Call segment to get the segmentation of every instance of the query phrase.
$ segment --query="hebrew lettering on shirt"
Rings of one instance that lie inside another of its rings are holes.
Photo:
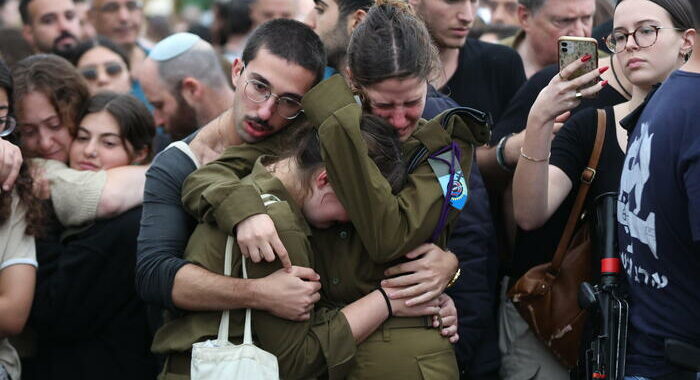
[[[662,289],[669,285],[669,281],[668,277],[657,272],[651,273],[652,271],[644,268],[638,265],[635,265],[632,256],[627,253],[622,253],[621,258],[623,267],[627,273],[628,277],[638,283],[647,285],[657,289]]]

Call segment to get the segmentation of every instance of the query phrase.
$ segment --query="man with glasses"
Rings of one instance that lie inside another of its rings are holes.
[[[97,33],[110,39],[121,46],[128,54],[132,71],[137,72],[140,64],[146,56],[148,52],[138,43],[138,39],[143,18],[143,2],[136,0],[93,0],[91,7],[88,13],[89,18]]]
[[[518,0],[519,4],[517,12],[518,19],[522,30],[516,36],[506,39],[503,43],[517,50],[523,61],[525,72],[527,78],[549,65],[556,63],[558,58],[558,48],[557,41],[559,37],[566,36],[590,37],[592,30],[593,16],[596,6],[595,0]]]
[[[292,320],[304,320],[309,318],[309,312],[319,297],[318,275],[309,268],[292,267],[287,270],[280,270],[265,278],[249,280],[232,278],[213,273],[182,259],[186,245],[197,221],[186,213],[181,202],[181,189],[186,177],[198,167],[216,159],[226,148],[252,142],[253,150],[271,152],[276,145],[277,136],[272,136],[294,122],[300,122],[301,108],[299,101],[308,90],[322,79],[326,60],[322,43],[311,29],[297,21],[278,19],[261,25],[249,38],[241,58],[233,61],[232,80],[236,89],[231,108],[187,138],[173,144],[157,156],[147,174],[140,234],[138,240],[136,284],[141,297],[148,302],[170,310],[179,316],[184,311],[218,311],[242,308],[253,308],[267,311],[277,316]],[[189,372],[189,368],[178,368],[174,362],[167,362],[165,372]],[[160,343],[165,344],[175,336],[159,335]],[[287,268],[291,265],[287,256],[280,258]],[[240,230],[241,223],[231,228],[231,234]],[[244,208],[250,206],[242,199],[239,207]],[[156,45],[152,54],[160,54],[160,48]],[[236,197],[235,188],[227,196]]]
[[[192,33],[177,33],[158,43],[144,61],[137,75],[146,98],[152,106],[156,125],[164,127],[174,140],[181,140],[193,132],[199,127],[213,120],[232,105],[234,95],[216,53],[211,45]]]
[[[37,53],[53,53],[61,55],[67,52],[78,44],[79,40],[83,37],[79,18],[73,0],[22,0],[19,5],[19,9],[23,24],[22,34],[25,39]]]

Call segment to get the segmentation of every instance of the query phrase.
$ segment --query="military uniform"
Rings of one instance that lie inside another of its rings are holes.
[[[253,310],[252,324],[256,342],[263,349],[277,356],[281,375],[284,379],[301,379],[314,378],[328,372],[331,378],[343,378],[351,365],[356,347],[352,333],[344,315],[338,310],[321,309],[314,312],[309,322],[295,322],[279,318],[263,311]],[[308,238],[311,232],[299,207],[293,202],[291,197],[279,180],[268,172],[259,159],[249,176],[240,181],[242,186],[249,186],[257,192],[259,200],[261,194],[268,194],[281,200],[267,205],[266,212],[274,221],[281,240],[289,252],[292,263],[298,266],[313,267],[313,256]],[[165,367],[163,379],[185,379],[189,370],[187,355],[193,343],[216,337],[222,312],[186,312],[180,317],[168,320],[156,334],[152,348],[155,353],[171,354]],[[199,224],[188,242],[184,258],[215,273],[223,274],[225,246],[228,235],[210,224]],[[235,343],[242,342],[245,309],[230,311],[230,340]],[[249,278],[262,278],[281,268],[280,262],[247,263]],[[241,274],[241,254],[238,246],[234,244],[232,266],[232,273]],[[174,361],[179,361],[176,368]]]
[[[358,127],[362,111],[342,78],[338,76],[315,87],[303,99],[305,113],[310,122],[318,127],[323,156],[330,180],[340,201],[345,207],[352,224],[324,231],[314,230],[313,241],[318,263],[322,269],[322,284],[325,295],[334,303],[344,304],[376,288],[388,267],[399,262],[408,251],[427,241],[438,224],[444,195],[426,156],[411,174],[404,188],[394,196],[390,187],[368,155]],[[435,330],[415,326],[395,327],[390,320],[357,348],[356,364],[348,378],[457,379],[458,371],[452,345]],[[466,176],[469,172],[474,146],[488,142],[489,131],[486,125],[480,125],[458,117],[443,120],[440,116],[428,122],[421,121],[412,138],[403,144],[404,158],[407,162],[421,145],[432,153],[454,141],[458,143],[461,150],[460,164]],[[436,244],[445,248],[449,227],[439,235]],[[458,214],[453,208],[447,220],[454,220]]]
[[[366,145],[360,136],[359,127],[362,111],[342,77],[335,76],[313,88],[303,99],[305,113],[311,123],[318,127],[322,151],[331,182],[338,197],[345,207],[353,223],[339,226],[324,231],[315,230],[312,238],[318,271],[321,275],[324,296],[323,303],[335,307],[342,307],[371,292],[384,277],[384,270],[402,259],[403,255],[427,240],[437,225],[443,201],[443,192],[425,156],[398,195],[392,195],[390,187],[368,155]],[[452,345],[434,329],[427,328],[422,319],[391,318],[358,348],[355,365],[348,377],[358,379],[386,377],[408,379],[442,379],[459,378]],[[230,197],[228,201],[212,202],[221,199],[223,195],[213,196],[211,190],[234,184],[230,172],[223,176],[222,168],[239,159],[235,150],[229,150],[213,164],[216,170],[206,167],[189,177],[183,189],[183,201],[190,211],[228,231],[245,216],[234,209],[238,201]],[[469,174],[474,145],[486,143],[489,136],[488,127],[460,117],[452,117],[444,120],[439,116],[430,122],[422,121],[410,140],[402,144],[406,160],[423,145],[432,153],[456,140],[462,151],[460,163],[465,175]],[[444,247],[448,231],[444,230],[435,243]],[[449,221],[458,214],[451,210]]]

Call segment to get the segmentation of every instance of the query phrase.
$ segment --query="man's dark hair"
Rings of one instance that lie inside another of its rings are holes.
[[[212,36],[216,44],[221,45],[225,45],[230,35],[243,35],[248,33],[252,26],[252,21],[250,18],[250,5],[253,0],[231,0],[227,1],[214,3],[214,12],[221,23],[220,30],[217,31],[217,34]]]
[[[339,11],[339,19],[343,19],[350,14],[357,10],[361,10],[368,11],[374,3],[374,0],[328,0],[330,1],[334,1],[337,3]]]
[[[535,13],[540,10],[540,9],[544,4],[547,0],[518,0],[518,3],[522,5],[532,13]]]
[[[247,42],[242,54],[243,63],[246,64],[255,59],[259,50],[264,48],[272,54],[281,58],[291,63],[299,65],[315,74],[315,84],[322,80],[326,63],[326,56],[324,46],[317,34],[306,25],[298,21],[286,19],[275,19],[261,25],[253,31]]]
[[[33,0],[20,0],[19,5],[19,11],[23,25],[29,25],[31,22],[28,10],[28,7],[29,3]]]

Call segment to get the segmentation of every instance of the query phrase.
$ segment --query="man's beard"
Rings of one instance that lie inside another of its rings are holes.
[[[63,31],[53,42],[51,49],[51,53],[61,56],[65,58],[70,59],[74,51],[75,47],[79,44],[79,40],[73,34],[66,31]],[[64,40],[62,39],[69,38],[73,39],[73,43],[69,45],[59,45],[59,41]]]
[[[169,132],[173,140],[176,141],[183,139],[193,132],[199,127],[196,115],[196,111],[178,94],[176,94],[177,106],[177,111],[169,120]]]

